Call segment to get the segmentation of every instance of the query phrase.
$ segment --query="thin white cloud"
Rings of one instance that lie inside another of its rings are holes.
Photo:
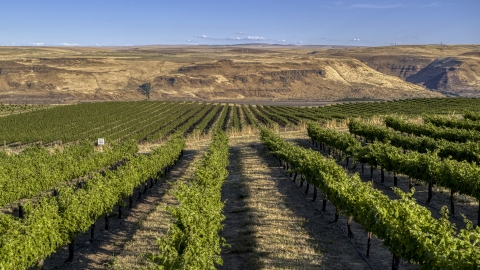
[[[265,40],[266,38],[265,37],[253,36],[248,36],[247,39],[250,40]]]
[[[237,32],[235,34],[241,35],[245,35],[248,33],[242,32]]]
[[[237,37],[210,37],[206,35],[203,35],[199,36],[194,36],[197,38],[211,40],[219,40],[238,41],[261,41],[268,40],[267,38],[259,36],[255,36]]]
[[[385,5],[367,4],[357,4],[349,6],[352,8],[359,8],[376,9],[385,9],[401,7],[402,6],[401,4]]]
[[[446,6],[451,5],[450,3],[446,3],[432,2],[432,3],[425,5],[421,5],[421,7],[442,7]]]
[[[30,45],[35,46],[41,46],[45,44],[42,42],[35,42],[37,43],[33,42],[35,43],[30,43]]]
[[[79,43],[75,43],[61,42],[63,43],[59,43],[58,45],[63,46],[80,46],[80,45]]]
[[[263,43],[267,42],[272,43],[285,43],[288,41],[285,39],[276,39],[268,38],[261,36],[246,36],[226,37],[212,37],[205,35],[198,35],[193,37],[199,39],[215,41],[220,41],[241,42],[258,42]]]

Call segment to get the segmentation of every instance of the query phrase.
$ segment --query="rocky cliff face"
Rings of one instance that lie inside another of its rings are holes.
[[[476,95],[480,94],[480,60],[452,58],[444,58],[442,59],[438,59],[416,73],[406,78],[407,81],[418,84],[423,85],[428,88],[447,94],[454,95]]]
[[[446,57],[436,58],[431,56],[405,55],[380,55],[376,56],[366,55],[353,56],[369,66],[380,72],[399,77],[408,82],[423,86],[433,91],[452,96],[480,96],[480,52],[466,52],[453,57]]]
[[[431,63],[434,59],[430,57],[414,56],[400,56],[380,55],[375,56],[359,56],[358,59],[362,61],[362,62],[380,72],[390,75],[396,76],[405,79],[410,76],[418,72],[425,67]]]
[[[157,76],[154,81],[154,88],[166,95],[183,92],[190,95],[208,99],[223,98],[252,98],[285,99],[291,98],[300,99],[318,99],[367,98],[371,99],[380,98],[390,99],[395,98],[404,98],[418,96],[438,96],[438,94],[427,91],[423,88],[394,77],[376,71],[357,60],[351,59],[326,58],[308,62],[273,62],[268,63],[239,61],[235,61],[227,59],[216,61],[183,66],[177,69],[175,73],[168,75]]]

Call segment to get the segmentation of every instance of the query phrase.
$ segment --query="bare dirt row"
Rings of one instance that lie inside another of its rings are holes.
[[[371,256],[366,260],[361,256],[365,254],[367,233],[360,225],[354,224],[352,228],[354,236],[351,240],[346,237],[347,217],[340,217],[338,223],[333,223],[335,210],[330,203],[325,211],[321,212],[322,196],[320,191],[315,202],[311,203],[313,186],[305,196],[305,186],[299,187],[299,182],[294,182],[275,159],[267,154],[258,137],[252,137],[231,140],[231,170],[223,191],[223,197],[226,201],[225,212],[225,228],[222,234],[231,246],[223,250],[224,265],[222,269],[387,269],[391,267],[392,256],[379,239],[373,239]],[[402,263],[401,269],[410,269],[417,267]],[[296,133],[289,138],[296,138]]]

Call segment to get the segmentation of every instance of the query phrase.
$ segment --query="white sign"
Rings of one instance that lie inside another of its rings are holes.
[[[98,146],[103,145],[105,144],[105,142],[104,138],[98,138],[97,145],[100,145]]]

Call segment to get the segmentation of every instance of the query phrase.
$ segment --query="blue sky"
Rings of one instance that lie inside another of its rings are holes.
[[[250,0],[234,1],[230,0],[214,1],[175,0],[167,1],[155,0],[84,0],[80,1],[64,0],[0,0],[0,45],[80,45],[84,46],[101,45],[203,44],[277,43],[282,44],[382,46],[395,44],[480,44],[480,0],[437,1],[409,0],[404,1],[354,0],[349,1],[295,0]]]

